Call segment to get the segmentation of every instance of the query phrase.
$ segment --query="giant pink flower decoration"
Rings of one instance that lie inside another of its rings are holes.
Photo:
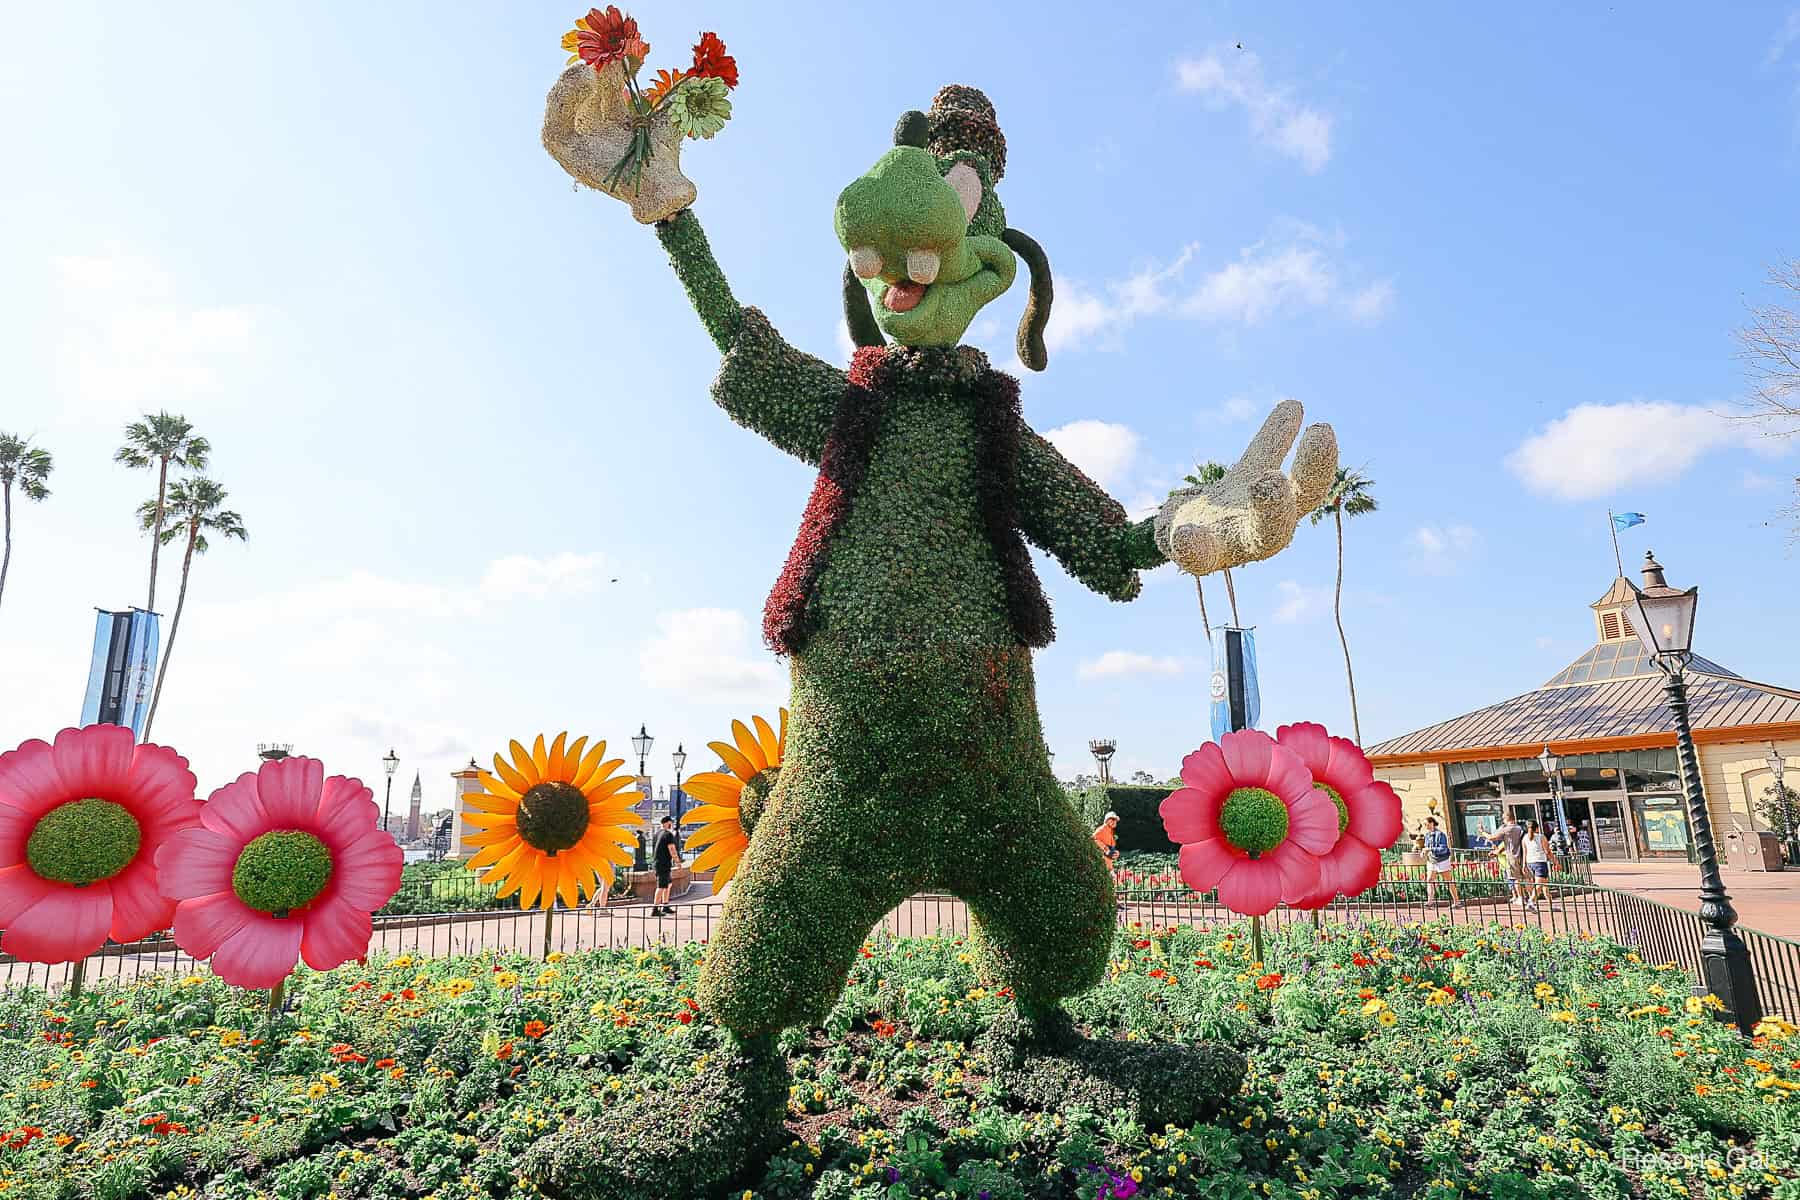
[[[197,959],[211,958],[214,972],[229,983],[250,988],[272,988],[290,973],[299,958],[315,969],[326,970],[365,954],[372,934],[371,914],[396,894],[404,857],[393,837],[379,829],[371,791],[358,780],[341,776],[325,778],[320,761],[298,757],[269,762],[212,793],[200,814],[201,826],[172,837],[156,857],[164,893],[176,902],[173,933],[178,946]]]
[[[1332,800],[1340,833],[1335,845],[1320,858],[1320,882],[1312,894],[1292,903],[1301,908],[1321,908],[1337,896],[1355,897],[1374,885],[1380,877],[1380,851],[1394,843],[1402,829],[1401,805],[1391,786],[1373,778],[1372,767],[1361,749],[1348,739],[1332,736],[1320,725],[1308,722],[1284,726],[1277,730],[1278,743],[1298,755],[1310,773],[1315,787]]]
[[[154,857],[165,839],[200,819],[195,780],[185,759],[167,747],[136,744],[132,730],[114,724],[62,729],[52,744],[33,739],[0,756],[0,930],[0,951],[34,962],[78,962],[99,949],[108,938],[129,943],[168,926],[174,906],[158,890]]]
[[[1313,788],[1311,776],[1298,756],[1257,730],[1226,733],[1217,744],[1208,743],[1182,760],[1181,777],[1184,786],[1165,798],[1159,809],[1167,832],[1181,846],[1179,862],[1182,879],[1198,892],[1217,888],[1221,902],[1237,913],[1260,917],[1282,902],[1293,902],[1311,894],[1320,883],[1317,856],[1330,850],[1338,835],[1335,809],[1324,793]]]

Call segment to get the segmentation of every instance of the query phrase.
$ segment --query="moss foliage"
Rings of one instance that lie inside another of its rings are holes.
[[[1220,811],[1218,821],[1220,829],[1230,844],[1253,855],[1267,853],[1280,845],[1287,835],[1290,822],[1287,807],[1281,799],[1265,788],[1242,787],[1233,790],[1227,797]]]
[[[234,893],[249,907],[267,913],[283,914],[310,903],[323,891],[332,874],[333,864],[329,849],[314,835],[298,831],[279,831],[264,834],[252,840],[241,852],[233,871],[232,882]]]
[[[796,657],[789,740],[779,783],[759,821],[708,953],[698,992],[701,1005],[742,1036],[819,1022],[828,1012],[867,933],[883,914],[917,889],[939,886],[966,898],[975,918],[983,976],[1029,1002],[1047,1005],[1101,981],[1115,915],[1108,870],[1048,769],[1033,695],[1030,653],[1021,646],[865,642],[861,630],[827,627]]]
[[[34,827],[26,842],[26,862],[40,878],[78,886],[105,880],[119,873],[135,859],[141,844],[141,830],[135,818],[121,804],[98,798],[87,798],[64,803],[46,813]]]
[[[532,1146],[522,1162],[522,1173],[544,1195],[557,1200],[636,1200],[712,1195],[761,1164],[782,1135],[788,1095],[785,1060],[775,1054],[727,1054],[709,1070],[681,1079],[634,1102],[616,1105],[594,1117],[574,1122]]]

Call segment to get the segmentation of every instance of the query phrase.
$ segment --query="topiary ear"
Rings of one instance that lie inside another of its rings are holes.
[[[1030,286],[1026,304],[1017,332],[1016,347],[1020,360],[1030,369],[1041,372],[1047,365],[1047,351],[1043,338],[1053,301],[1053,284],[1050,266],[1042,247],[1028,235],[1016,229],[1006,228],[1000,239],[1024,261],[1029,271]]]
[[[847,263],[842,276],[843,309],[847,328],[852,341],[857,347],[877,347],[885,345],[885,340],[874,318],[867,289]]]
[[[901,116],[896,125],[893,137],[894,145],[926,148],[928,143],[928,119],[925,113],[915,110],[910,110]]]

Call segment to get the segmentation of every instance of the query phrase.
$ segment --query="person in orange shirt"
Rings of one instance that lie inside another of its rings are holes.
[[[1115,811],[1107,811],[1102,822],[1091,835],[1109,865],[1113,864],[1119,856],[1116,831],[1120,818]]]

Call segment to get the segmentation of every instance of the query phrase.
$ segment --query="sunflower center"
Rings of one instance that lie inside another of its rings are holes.
[[[1347,828],[1349,817],[1348,807],[1342,796],[1335,788],[1328,784],[1315,781],[1313,786],[1325,792],[1335,805],[1337,812],[1339,835],[1343,834]]]
[[[517,810],[516,821],[520,835],[525,842],[550,856],[574,847],[586,832],[590,821],[588,800],[580,790],[566,781],[553,781],[536,784],[525,793]]]
[[[780,766],[773,766],[758,772],[744,784],[739,797],[739,824],[745,834],[749,835],[765,809],[768,799],[778,781]]]
[[[1289,826],[1288,808],[1271,790],[1255,787],[1239,787],[1228,795],[1219,813],[1219,825],[1227,841],[1236,848],[1254,856],[1269,852],[1281,844],[1286,837]]]
[[[303,831],[277,831],[263,834],[247,844],[238,857],[232,876],[233,891],[242,902],[256,910],[278,916],[286,916],[291,910],[307,906],[324,890],[333,872],[333,861],[329,850],[319,838]]]
[[[135,859],[141,844],[141,830],[135,817],[120,804],[100,798],[86,798],[67,802],[50,810],[40,819],[27,839],[26,858],[31,870],[44,879],[81,887],[111,878],[125,869]]]

